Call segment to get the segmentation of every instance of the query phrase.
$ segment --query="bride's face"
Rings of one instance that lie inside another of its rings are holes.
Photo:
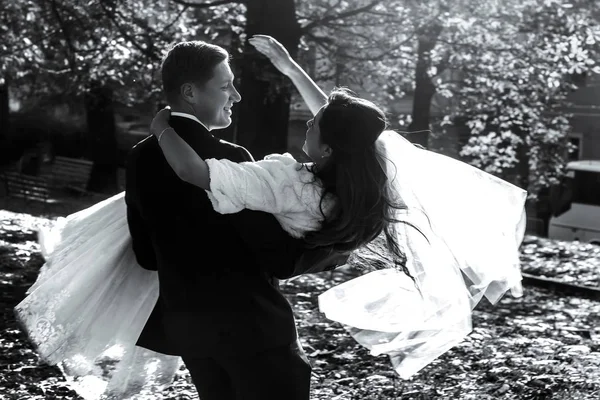
[[[232,106],[241,100],[241,96],[233,84],[234,76],[226,59],[216,66],[213,71],[213,77],[208,81],[202,85],[195,84],[191,85],[192,92],[188,102],[194,115],[210,130],[224,128],[231,124]]]
[[[315,116],[315,117],[307,122],[307,128],[305,142],[302,149],[306,155],[307,155],[315,162],[322,162],[324,158],[328,157],[331,153],[331,149],[328,145],[323,143],[321,139],[321,133],[319,127],[319,122],[325,107],[324,105]]]

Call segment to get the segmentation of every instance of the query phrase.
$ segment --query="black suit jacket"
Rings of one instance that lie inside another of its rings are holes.
[[[158,271],[160,286],[159,299],[138,341],[138,345],[166,354],[194,356],[198,357],[221,354],[252,354],[264,349],[288,344],[296,340],[296,329],[291,307],[279,290],[278,280],[301,274],[327,270],[346,262],[347,254],[336,254],[325,249],[306,251],[303,242],[289,236],[271,214],[247,210],[234,214],[222,215],[214,211],[205,191],[179,179],[168,165],[155,138],[150,136],[133,147],[127,162],[126,197],[128,222],[135,254],[141,267]],[[242,147],[217,139],[195,121],[182,117],[171,117],[171,124],[178,134],[203,158],[226,158],[237,162],[253,160],[251,155]]]

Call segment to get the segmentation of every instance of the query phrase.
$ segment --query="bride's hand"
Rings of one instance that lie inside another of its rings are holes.
[[[249,43],[254,46],[257,50],[268,58],[279,71],[285,75],[289,75],[295,68],[295,62],[291,57],[285,47],[271,36],[263,35],[254,35],[248,39]]]
[[[150,126],[150,133],[157,137],[166,129],[170,127],[169,122],[170,114],[171,112],[169,107],[165,107],[158,112],[153,119]]]

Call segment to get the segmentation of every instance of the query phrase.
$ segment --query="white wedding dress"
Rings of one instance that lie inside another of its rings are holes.
[[[124,193],[120,193],[87,209],[58,220],[52,229],[40,231],[40,244],[46,261],[35,283],[28,291],[28,295],[15,309],[17,318],[36,348],[42,360],[52,365],[58,365],[74,390],[86,400],[107,399],[138,399],[159,391],[170,385],[181,363],[181,358],[161,354],[134,346],[158,298],[158,272],[143,269],[137,263],[131,245],[126,216]]]

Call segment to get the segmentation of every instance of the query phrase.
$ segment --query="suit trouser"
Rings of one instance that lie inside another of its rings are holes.
[[[184,362],[191,375],[194,384],[201,400],[309,400],[310,390],[311,366],[300,344],[296,341],[290,345],[269,349],[248,357],[225,357],[193,358],[183,357]]]

